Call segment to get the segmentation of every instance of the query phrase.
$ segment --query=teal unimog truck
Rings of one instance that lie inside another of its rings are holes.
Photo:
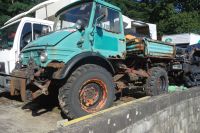
[[[168,72],[169,65],[175,56],[175,50],[174,46],[163,42],[155,41],[145,38],[136,38],[132,37],[127,39],[126,34],[123,27],[122,14],[119,8],[101,0],[88,0],[84,1],[78,1],[69,5],[57,12],[56,16],[57,18],[54,27],[56,32],[50,33],[27,45],[22,51],[20,55],[20,60],[12,74],[11,87],[11,95],[21,95],[22,101],[32,100],[43,94],[48,95],[50,91],[50,88],[59,91],[58,97],[61,109],[68,117],[73,118],[79,117],[87,114],[96,112],[106,108],[111,107],[115,98],[115,94],[126,88],[133,89],[139,89],[143,91],[148,95],[157,95],[167,91],[168,87]]]

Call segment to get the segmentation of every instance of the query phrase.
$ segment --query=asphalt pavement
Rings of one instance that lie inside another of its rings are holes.
[[[45,133],[52,130],[56,129],[56,125],[57,121],[64,119],[62,118],[60,113],[60,109],[58,109],[58,106],[51,104],[46,104],[46,105],[39,103],[41,104],[33,103],[24,103],[19,100],[20,98],[15,97],[13,98],[8,95],[10,94],[8,94],[2,93],[4,94],[0,94],[0,133]],[[45,101],[48,102],[47,98]]]

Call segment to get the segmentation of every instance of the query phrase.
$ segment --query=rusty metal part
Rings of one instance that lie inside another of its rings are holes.
[[[16,92],[20,92],[21,97],[22,101],[26,101],[27,100],[26,97],[26,79],[13,77],[12,76],[11,81],[10,92],[11,96],[18,95],[20,94]]]
[[[64,67],[66,65],[63,63],[56,62],[52,62],[48,64],[47,67],[50,67],[59,69]]]
[[[26,79],[19,78],[13,77],[11,79],[11,84],[10,93],[12,96],[17,95],[18,95],[20,94],[16,92],[20,92],[21,97],[22,101],[26,101],[27,100],[26,87],[27,83],[26,85]],[[40,85],[39,83],[35,82],[33,82],[34,84],[35,85],[40,88],[40,89],[31,94],[32,95],[32,99],[34,99],[43,94],[48,95],[48,88],[51,82],[52,81],[47,81],[45,85]]]
[[[125,75],[126,74],[118,74],[114,76],[113,79],[116,85],[117,92],[115,93],[122,92],[123,89],[127,87],[127,85],[123,80],[125,79],[123,79]]]
[[[34,99],[38,97],[43,94],[42,91],[43,90],[38,89],[40,90],[38,90],[33,93],[32,94],[32,99]]]
[[[137,70],[129,68],[128,68],[126,72],[128,73],[132,73],[142,77],[149,77],[149,75],[146,71],[141,69]]]
[[[22,101],[26,101],[27,100],[26,93],[26,79],[21,79],[20,85],[21,83],[20,87],[21,85],[21,89],[20,92]]]
[[[53,76],[55,79],[59,79],[61,71],[63,70],[61,69],[59,69],[55,72],[54,72]]]
[[[117,92],[115,93],[121,92],[123,92],[121,91],[129,86],[124,82],[122,81],[117,81],[116,83],[115,81],[117,88]]]
[[[137,43],[135,47],[139,50],[144,51],[145,47],[144,44],[140,43],[138,45]]]
[[[24,69],[20,70],[13,70],[12,74],[11,75],[12,77],[21,78],[27,78],[26,70]]]
[[[91,79],[85,82],[80,90],[79,95],[81,107],[84,110],[89,113],[93,113],[98,111],[102,109],[105,105],[108,97],[107,87],[105,83],[102,81],[98,79]]]
[[[48,64],[47,67],[58,69],[53,73],[53,77],[57,79],[59,79],[62,69],[65,65],[62,61],[62,63],[60,62],[52,62]]]
[[[12,73],[11,76],[10,89],[10,93],[12,96],[17,95],[19,95],[20,93],[22,101],[26,101],[27,100],[26,93],[27,77],[26,73],[26,69],[19,70],[15,69]]]
[[[17,95],[15,93],[15,88],[16,84],[15,86],[16,82],[15,84],[15,79],[16,78],[12,77],[10,83],[10,92],[11,96]]]
[[[113,79],[114,81],[118,81],[126,74],[118,74],[114,76]]]
[[[34,76],[38,77],[42,74],[41,73],[45,72],[44,71],[43,67],[42,69],[39,69],[34,75]]]
[[[139,76],[135,73],[131,72],[126,74],[129,76],[130,80],[131,81],[135,81],[139,79]]]
[[[34,86],[35,85],[42,90],[42,94],[46,95],[50,94],[48,92],[48,88],[51,82],[51,80],[47,81],[44,85],[42,85],[36,82],[33,82]]]

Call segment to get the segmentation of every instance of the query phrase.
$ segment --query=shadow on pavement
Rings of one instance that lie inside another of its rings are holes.
[[[11,96],[9,92],[1,92],[0,95],[0,97],[4,97],[8,99],[13,100],[20,101],[21,103],[21,99],[20,96]]]
[[[25,110],[30,111],[32,112],[32,116],[34,116],[34,117],[42,115],[48,112],[52,112],[60,113],[62,117],[62,118],[71,120],[61,111],[61,110],[59,106],[58,97],[57,99],[58,92],[52,91],[49,96],[42,95],[36,99],[30,102],[23,103],[21,107],[21,109]],[[132,101],[132,100],[140,98],[145,96],[145,94],[141,92],[137,91],[132,91],[128,89],[124,89],[122,93],[119,93],[116,95],[116,105],[126,102]],[[9,100],[15,100],[22,103],[21,98],[20,96],[10,96],[10,94],[8,93],[0,93],[0,97],[4,97],[8,99]],[[117,102],[118,101],[117,100],[121,101],[122,102]]]
[[[58,113],[60,113],[60,111],[57,97],[52,95],[47,95],[49,96],[42,95],[36,99],[30,102],[24,102],[24,104],[21,100],[21,97],[19,96],[11,96],[10,93],[6,92],[2,92],[1,94],[0,92],[0,97],[4,97],[6,99],[2,99],[1,102],[2,103],[11,103],[11,101],[21,102],[22,104],[21,109],[25,110],[29,110],[32,111],[32,116],[39,116],[48,112],[50,112],[54,110],[56,108],[58,108]]]
[[[39,116],[45,113],[53,111],[55,107],[56,108],[57,107],[58,108],[59,106],[57,98],[54,98],[56,97],[50,95],[48,96],[43,95],[39,97],[33,101],[27,103],[21,108],[24,110],[31,110],[32,112],[32,116]]]

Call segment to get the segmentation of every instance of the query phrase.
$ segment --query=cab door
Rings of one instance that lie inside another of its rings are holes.
[[[124,53],[126,49],[124,33],[123,28],[121,13],[111,8],[106,7],[99,4],[97,4],[94,19],[93,26],[97,26],[95,27],[94,36],[94,41],[93,50],[96,52],[98,52],[104,56],[109,58],[122,58]],[[96,22],[97,18],[101,15],[100,12],[101,8],[105,8],[107,13],[105,18],[99,22]]]

